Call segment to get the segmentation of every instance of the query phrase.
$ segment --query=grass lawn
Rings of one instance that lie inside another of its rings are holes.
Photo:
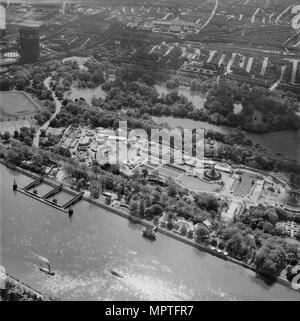
[[[31,115],[31,114],[35,113],[38,108],[37,103],[34,102],[26,93],[22,92],[17,92],[14,91],[10,92],[0,92],[0,113],[6,116],[18,117]]]
[[[243,173],[241,176],[242,180],[237,182],[235,185],[233,190],[234,194],[238,194],[242,196],[247,196],[249,195],[253,185],[252,183],[254,180],[254,184],[255,183],[257,179],[253,176],[247,173]]]

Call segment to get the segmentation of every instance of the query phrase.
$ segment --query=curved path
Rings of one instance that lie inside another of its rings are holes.
[[[205,23],[197,32],[198,33],[202,30],[208,25],[215,15],[219,5],[219,1],[217,0],[216,1],[216,3],[209,18],[208,19]]]
[[[49,77],[44,80],[44,86],[48,89],[46,90],[50,90],[54,99],[55,107],[55,112],[54,112],[49,120],[37,129],[35,136],[33,140],[33,146],[35,147],[39,147],[39,140],[41,132],[41,130],[47,130],[50,124],[50,123],[56,116],[60,111],[62,106],[61,102],[58,99],[53,91],[50,86],[51,77]]]

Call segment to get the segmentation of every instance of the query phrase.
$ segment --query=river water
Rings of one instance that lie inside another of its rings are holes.
[[[1,206],[1,249],[0,264],[4,265],[8,272],[37,289],[67,300],[269,300],[300,300],[300,294],[279,284],[268,285],[262,280],[256,277],[253,272],[190,247],[166,236],[159,234],[156,241],[152,242],[142,238],[140,225],[136,225],[110,212],[83,201],[75,205],[72,220],[65,214],[17,192],[12,192],[12,184],[15,177],[20,188],[32,180],[28,177],[12,171],[0,165],[1,180],[0,184]],[[56,272],[55,276],[48,276],[39,271],[39,264],[42,256],[50,260],[52,269]],[[121,279],[110,274],[107,269],[113,269],[125,276]]]
[[[299,161],[300,157],[300,130],[294,131],[284,130],[286,131],[280,131],[262,134],[258,134],[254,133],[244,132],[246,138],[251,140],[255,144],[259,144],[270,152],[274,154],[280,154],[286,157],[286,158]],[[221,126],[212,124],[205,122],[188,119],[169,117],[151,117],[157,124],[166,123],[172,127],[194,128],[210,129],[221,132],[227,134],[233,129],[226,126]]]

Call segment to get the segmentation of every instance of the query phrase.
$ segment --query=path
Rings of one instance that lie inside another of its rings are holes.
[[[268,89],[271,91],[272,91],[277,88],[280,83],[282,80],[287,67],[286,65],[283,65],[281,69],[281,73],[280,78]]]
[[[227,74],[231,73],[231,68],[237,55],[237,53],[232,53],[231,57],[227,65],[226,71],[226,75]]]
[[[41,132],[41,130],[47,130],[49,126],[51,121],[55,118],[58,113],[60,112],[62,104],[61,103],[55,95],[55,94],[51,88],[50,89],[50,85],[51,77],[49,77],[44,80],[44,85],[47,89],[51,91],[54,99],[55,107],[55,111],[54,113],[48,121],[38,128],[37,132],[35,134],[33,141],[33,146],[38,148],[39,146],[39,140]]]
[[[216,0],[216,3],[214,7],[210,16],[206,22],[196,33],[198,33],[208,25],[215,15],[218,7],[219,6],[219,2],[220,1]]]
[[[251,18],[251,22],[252,24],[255,23],[255,18],[258,13],[261,9],[259,8],[258,7],[254,13]]]
[[[260,75],[264,76],[265,74],[268,63],[269,58],[268,57],[264,57],[263,63]]]
[[[222,65],[226,57],[226,55],[224,54],[222,54],[218,64],[219,67]]]
[[[278,23],[281,17],[289,10],[294,6],[292,5],[288,7],[283,11],[279,14],[275,20],[276,25],[278,25]]]
[[[209,55],[209,57],[207,61],[209,64],[211,62],[217,52],[216,50],[210,50]]]
[[[250,73],[252,66],[254,58],[253,57],[249,57],[246,70],[249,74]]]

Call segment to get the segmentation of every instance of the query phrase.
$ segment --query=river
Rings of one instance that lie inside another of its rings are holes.
[[[31,179],[0,165],[1,225],[1,263],[9,273],[40,291],[49,293],[67,300],[300,300],[300,294],[279,284],[268,285],[262,280],[256,277],[255,273],[227,261],[222,260],[159,233],[156,241],[152,242],[142,238],[140,225],[133,224],[115,214],[83,201],[74,206],[74,214],[71,221],[65,214],[20,193],[12,191],[12,184],[15,177],[20,187],[28,183]],[[40,256],[50,259],[52,269],[56,272],[55,276],[48,276],[39,271]],[[113,269],[125,276],[121,279],[109,274],[107,269]]]
[[[300,140],[300,130],[296,131],[284,130],[286,131],[280,131],[262,134],[258,134],[254,133],[244,132],[246,138],[251,140],[255,144],[259,144],[270,152],[274,154],[280,154],[284,156],[289,159],[295,160],[299,160]],[[166,123],[171,127],[175,127],[179,126],[185,128],[195,128],[212,129],[226,134],[230,132],[232,128],[225,126],[221,126],[212,124],[205,122],[200,121],[196,121],[189,119],[176,118],[172,117],[151,117],[157,124]]]

